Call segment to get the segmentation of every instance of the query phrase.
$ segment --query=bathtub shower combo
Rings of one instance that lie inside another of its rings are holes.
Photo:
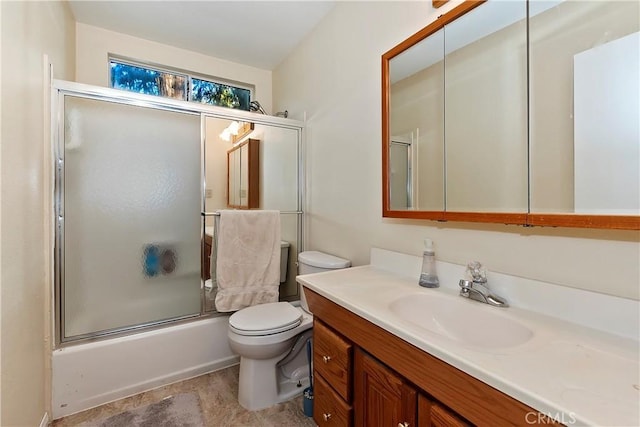
[[[284,253],[290,254],[282,266],[280,297],[286,300],[298,300],[295,270],[297,255],[303,246],[303,124],[295,120],[55,80],[52,91],[55,234],[55,349],[53,355],[53,419],[167,383],[235,364],[239,358],[232,352],[227,338],[228,316],[217,313],[211,302],[215,295],[205,284],[209,276],[208,260],[214,212],[228,207],[228,153],[235,145],[219,136],[232,122],[251,123],[251,133],[245,137],[258,141],[259,209],[280,210]],[[240,175],[248,173],[245,163],[239,160]],[[238,186],[241,198],[246,188]]]

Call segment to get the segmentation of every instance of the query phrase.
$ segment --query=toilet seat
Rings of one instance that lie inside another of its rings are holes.
[[[278,302],[257,305],[240,310],[229,317],[229,329],[239,335],[250,336],[272,335],[290,330],[300,325],[302,321],[302,315],[300,311],[287,302]]]

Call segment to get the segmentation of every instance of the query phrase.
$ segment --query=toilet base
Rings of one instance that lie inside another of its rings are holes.
[[[298,395],[301,395],[304,389],[309,386],[309,381],[308,376],[299,380],[293,380],[285,377],[281,374],[280,369],[275,369],[276,363],[286,355],[286,353],[273,358],[260,360],[241,358],[240,366],[238,400],[241,406],[248,410],[252,411],[261,409],[289,400]]]

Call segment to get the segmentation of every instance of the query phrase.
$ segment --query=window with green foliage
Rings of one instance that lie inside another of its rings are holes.
[[[236,108],[248,111],[250,102],[250,91],[248,90],[210,81],[193,78],[191,80],[191,100],[197,102],[205,103],[232,108]]]
[[[111,87],[140,93],[202,103],[236,109],[249,110],[251,99],[251,90],[223,83],[192,76],[188,74],[161,69],[157,69],[140,64],[136,64],[110,58],[110,79]]]

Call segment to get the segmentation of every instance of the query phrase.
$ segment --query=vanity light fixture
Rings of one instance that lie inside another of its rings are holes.
[[[229,141],[235,144],[249,134],[254,128],[254,123],[248,122],[244,122],[232,121],[222,132],[220,135],[220,138],[225,141]]]

